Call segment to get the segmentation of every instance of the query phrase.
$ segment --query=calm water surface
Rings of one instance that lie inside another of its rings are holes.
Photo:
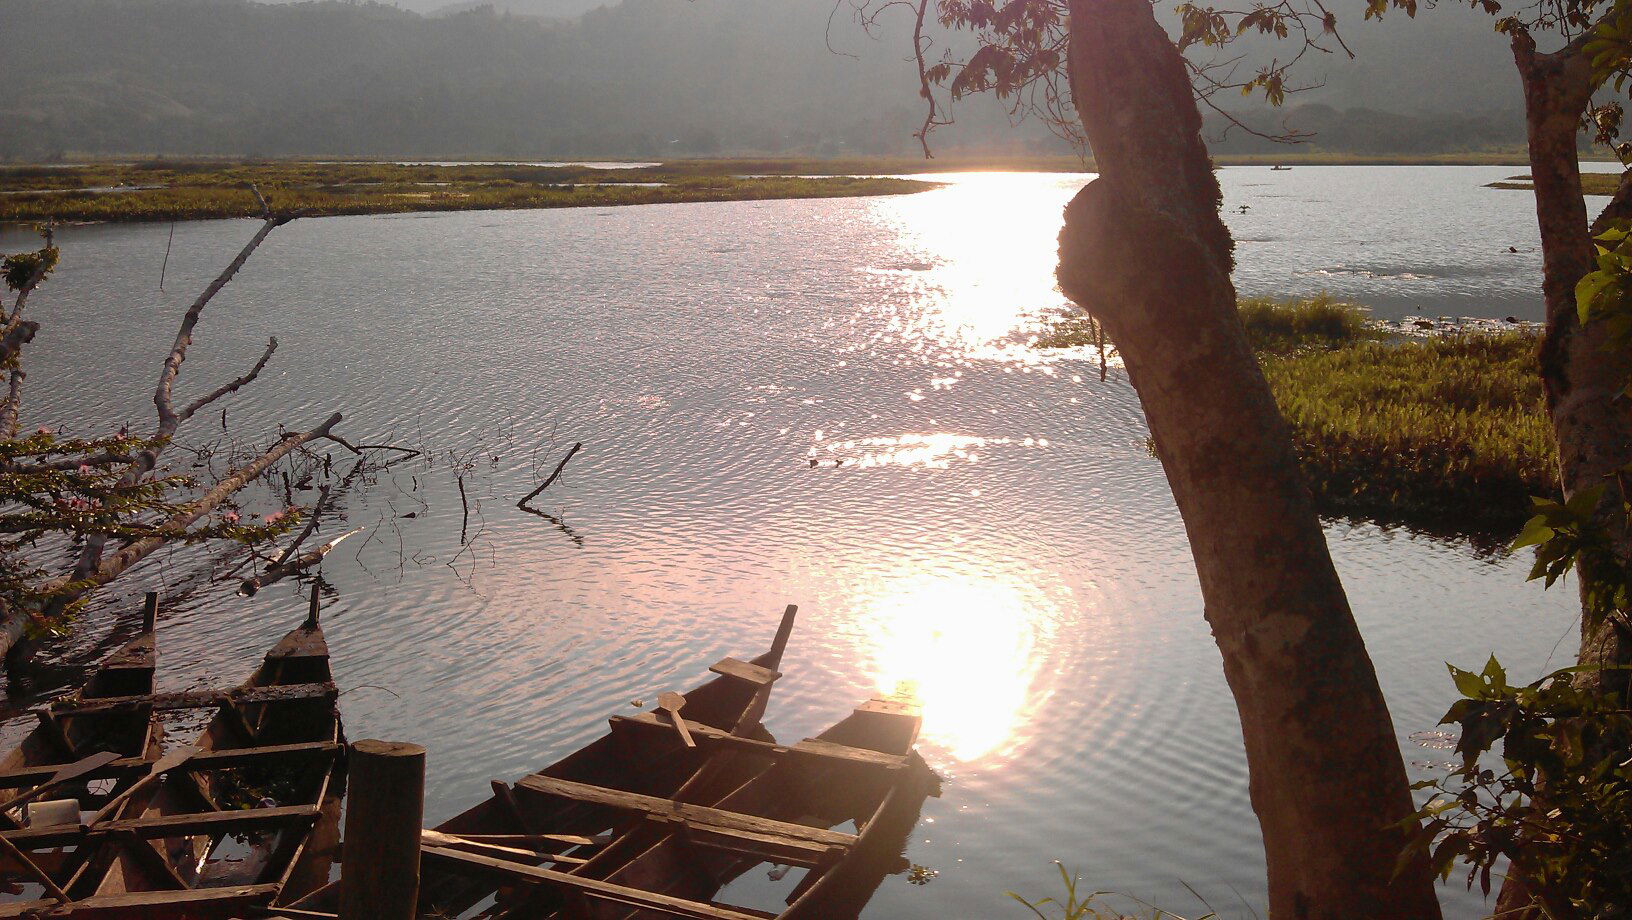
[[[428,448],[435,464],[402,467],[347,503],[348,524],[371,528],[330,557],[324,574],[338,592],[325,611],[349,734],[418,740],[431,749],[427,819],[439,821],[485,795],[489,777],[515,778],[583,744],[632,701],[693,683],[717,656],[759,652],[786,602],[803,608],[767,723],[783,739],[814,734],[869,694],[914,690],[925,704],[924,754],[947,779],[943,798],[929,801],[908,857],[940,873],[925,887],[887,879],[868,918],[1022,917],[1003,891],[1054,894],[1056,857],[1088,879],[1184,913],[1201,913],[1187,885],[1229,917],[1263,911],[1263,868],[1236,718],[1206,625],[1183,531],[1125,377],[1100,382],[1090,354],[1043,354],[1025,344],[1063,303],[1051,280],[1060,209],[1083,176],[950,176],[947,189],[906,197],[301,220],[278,231],[206,315],[183,379],[192,394],[240,372],[274,333],[284,345],[262,381],[231,403],[231,429],[252,439],[341,410],[349,437]],[[1330,291],[1388,314],[1540,317],[1538,243],[1528,194],[1481,188],[1515,168],[1225,168],[1226,213],[1239,241],[1239,287],[1248,295]],[[1432,728],[1452,696],[1442,663],[1477,664],[1494,651],[1518,674],[1571,660],[1571,598],[1524,584],[1525,563],[1370,525],[1333,521],[1327,533],[1390,701],[1402,748],[1417,774],[1448,755],[1409,736]],[[29,353],[28,424],[70,418],[81,432],[152,423],[148,392],[180,311],[255,227],[232,221],[178,224],[161,294],[166,225],[65,229],[62,269],[31,308],[47,324]],[[246,600],[197,589],[226,570],[183,551],[147,570],[176,600],[160,626],[165,685],[233,680],[302,613],[292,585]],[[58,653],[83,665],[132,632],[141,582],[134,579],[96,624]],[[542,500],[568,531],[512,507],[572,441],[586,446]],[[470,544],[462,547],[454,460],[469,464]],[[1452,917],[1477,917],[1481,904],[1454,887],[1444,895]],[[219,420],[199,418],[193,438],[217,437]]]

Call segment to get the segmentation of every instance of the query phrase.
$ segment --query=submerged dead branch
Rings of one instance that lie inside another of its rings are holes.
[[[576,442],[568,451],[548,478],[540,485],[517,502],[517,507],[523,510],[533,510],[526,507],[527,503],[543,492],[556,481],[569,461],[582,447],[582,442]]]
[[[251,597],[262,589],[278,582],[290,576],[298,574],[320,563],[340,542],[365,530],[363,527],[358,527],[344,533],[308,552],[291,559],[286,556],[259,575],[245,580],[241,583],[238,594]]]

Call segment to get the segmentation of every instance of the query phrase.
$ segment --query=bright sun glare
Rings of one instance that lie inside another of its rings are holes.
[[[1062,219],[1060,189],[1015,174],[993,173],[961,176],[955,185],[926,194],[879,201],[878,208],[898,211],[902,249],[920,255],[931,267],[922,274],[922,285],[911,314],[900,316],[901,332],[964,347],[988,345],[1032,325],[1042,312],[1066,305],[1054,282],[1056,238]]]
[[[1004,751],[1036,702],[1032,690],[1046,636],[1053,622],[1049,600],[1020,581],[952,575],[948,576],[911,576],[889,583],[888,589],[866,606],[862,625],[870,647],[878,687],[884,694],[916,699],[923,706],[922,738],[965,764]]]

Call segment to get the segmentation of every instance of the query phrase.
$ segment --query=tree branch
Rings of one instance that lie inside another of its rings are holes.
[[[58,595],[52,605],[59,610],[92,590],[107,584],[150,554],[173,540],[185,537],[187,528],[212,511],[226,499],[259,477],[276,462],[306,443],[326,436],[342,417],[340,413],[335,413],[319,426],[304,433],[286,435],[274,446],[251,463],[229,475],[208,492],[160,525],[154,535],[134,541],[103,561],[93,570],[80,577],[56,579],[41,586],[37,593]]]
[[[19,367],[11,370],[8,393],[0,407],[0,438],[12,439],[17,436],[19,425],[20,402],[22,391],[22,385],[26,375]]]
[[[257,198],[262,202],[265,213],[262,225],[231,262],[204,290],[185,313],[171,349],[165,360],[153,397],[158,416],[158,422],[151,446],[138,453],[119,481],[118,487],[126,488],[134,486],[157,467],[159,457],[169,445],[180,423],[202,406],[254,378],[270,355],[276,340],[247,378],[232,383],[188,407],[179,415],[173,408],[173,389],[192,339],[192,333],[205,307],[232,279],[271,232],[295,217],[272,215],[256,189]],[[87,538],[75,565],[71,580],[80,580],[90,577],[100,567],[107,540],[106,534],[93,534]],[[54,603],[49,613],[60,613],[63,605]]]
[[[186,421],[198,411],[219,399],[236,391],[256,379],[278,347],[278,340],[272,336],[267,347],[257,362],[249,372],[220,387],[209,394],[196,400],[183,409],[179,415],[179,421]]]
[[[340,535],[309,552],[289,560],[287,553],[276,563],[259,575],[243,580],[238,593],[244,596],[253,596],[260,590],[307,569],[317,564],[338,544],[349,537],[362,532],[365,528],[359,527]]]

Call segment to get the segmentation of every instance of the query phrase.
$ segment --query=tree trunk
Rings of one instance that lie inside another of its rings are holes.
[[[1126,362],[1188,533],[1206,608],[1241,719],[1250,773],[1250,790],[1266,846],[1271,916],[1280,920],[1303,918],[1437,918],[1440,913],[1425,859],[1394,872],[1408,835],[1398,825],[1414,811],[1398,743],[1376,676],[1338,579],[1285,425],[1239,323],[1231,278],[1233,244],[1218,214],[1221,195],[1200,135],[1201,122],[1178,51],[1155,21],[1148,0],[1072,0],[1069,65],[1074,99],[1101,174],[1068,205],[1060,249],[1060,283],[1067,295],[1102,320]]]
[[[1580,324],[1575,295],[1577,282],[1596,267],[1592,233],[1601,228],[1589,229],[1580,177],[1577,142],[1581,117],[1592,94],[1591,69],[1579,38],[1552,54],[1539,54],[1531,36],[1519,32],[1512,37],[1512,50],[1525,95],[1528,148],[1544,262],[1545,333],[1538,358],[1558,454],[1560,483],[1566,496],[1601,484],[1606,487],[1599,514],[1610,516],[1621,506],[1620,480],[1611,474],[1632,462],[1632,425],[1625,401],[1616,398],[1632,377],[1632,362],[1623,351],[1606,349],[1604,327]],[[1632,663],[1632,644],[1623,626],[1610,617],[1596,622],[1584,614],[1578,663],[1589,665],[1623,665]],[[1528,920],[1542,916],[1527,888],[1516,873],[1503,885],[1496,907],[1499,916]],[[1603,695],[1625,695],[1631,675],[1624,670],[1579,672],[1574,679],[1577,685]],[[1625,181],[1598,221],[1632,216],[1632,197]],[[1632,536],[1623,529],[1610,528],[1619,538],[1616,549],[1622,560],[1632,559]]]
[[[1632,419],[1627,402],[1616,398],[1632,378],[1632,362],[1624,351],[1605,349],[1606,331],[1601,325],[1580,325],[1574,291],[1579,280],[1596,266],[1580,179],[1577,145],[1580,118],[1591,97],[1590,64],[1576,42],[1552,54],[1538,54],[1528,34],[1513,37],[1513,53],[1525,93],[1529,152],[1544,261],[1546,329],[1540,356],[1541,371],[1559,455],[1560,482],[1566,496],[1594,486],[1607,485],[1602,509],[1620,508],[1621,492],[1614,472],[1632,462]],[[1632,645],[1622,625],[1610,619],[1589,628],[1584,617],[1579,659],[1580,664],[1624,665],[1632,662]],[[1610,670],[1578,674],[1577,682],[1605,694],[1625,694],[1632,676],[1629,672]],[[1617,548],[1622,559],[1632,559],[1632,533],[1612,528],[1619,538]],[[1608,217],[1625,210],[1621,195]]]

